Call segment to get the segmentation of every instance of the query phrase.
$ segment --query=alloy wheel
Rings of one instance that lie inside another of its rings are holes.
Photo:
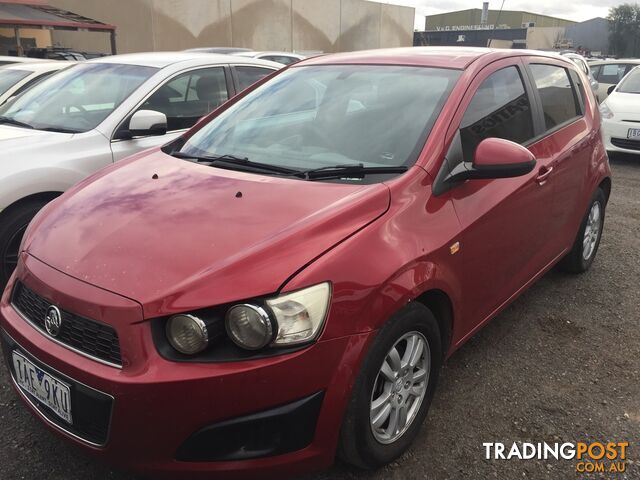
[[[394,442],[406,432],[414,421],[426,395],[431,364],[431,358],[429,344],[424,335],[416,330],[402,336],[388,352],[375,380],[370,403],[370,425],[375,439],[382,444],[389,444]]]
[[[596,249],[602,225],[602,209],[600,203],[597,201],[592,204],[588,217],[584,233],[583,242],[583,260],[590,260]]]

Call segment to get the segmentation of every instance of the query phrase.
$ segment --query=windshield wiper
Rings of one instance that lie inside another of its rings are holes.
[[[407,171],[409,167],[403,166],[393,166],[371,167],[364,166],[362,163],[355,164],[335,165],[300,171],[296,173],[291,174],[309,180],[325,179],[334,178],[345,178],[351,176],[361,178],[369,174],[384,174],[403,173]]]
[[[38,130],[50,132],[75,134],[83,132],[80,130],[67,128],[57,127],[47,127],[45,128],[38,128]]]
[[[218,166],[219,164],[246,167],[252,171],[260,171],[283,174],[289,175],[293,175],[300,172],[300,170],[284,167],[251,161],[245,157],[240,157],[229,154],[210,156],[201,156],[186,154],[182,152],[173,152],[171,155],[177,158],[194,160],[200,163],[207,163],[213,166]]]
[[[0,117],[0,124],[8,124],[25,128],[31,129],[35,128],[32,125],[19,121],[9,117]]]

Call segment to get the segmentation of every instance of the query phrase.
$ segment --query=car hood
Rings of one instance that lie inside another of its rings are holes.
[[[640,109],[640,94],[628,93],[614,92],[606,98],[606,104],[614,114],[627,113],[637,113]]]
[[[35,147],[52,142],[63,141],[73,135],[56,132],[50,132],[6,125],[0,125],[0,150],[4,154],[16,149],[25,148],[24,146]]]
[[[102,171],[77,185],[47,207],[34,221],[24,242],[27,252],[50,266],[78,279],[142,303],[147,318],[274,293],[294,274],[324,252],[384,213],[389,206],[389,191],[385,184],[355,185],[314,182],[224,170],[177,159],[156,150],[132,158]]]

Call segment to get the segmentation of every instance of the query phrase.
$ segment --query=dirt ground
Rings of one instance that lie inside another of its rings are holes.
[[[550,272],[452,357],[445,366],[434,402],[421,434],[411,450],[391,466],[377,472],[360,472],[338,464],[330,470],[310,477],[305,480],[346,479],[370,480],[395,479],[567,479],[600,478],[576,473],[576,462],[564,460],[484,460],[483,442],[530,442],[627,441],[631,443],[625,473],[604,475],[608,479],[640,479],[640,247],[640,158],[612,157],[614,185],[599,253],[591,271],[581,277]],[[6,369],[0,368],[0,479],[77,480],[95,479],[134,480],[130,475],[112,471],[88,459],[44,429],[23,407],[10,387]]]

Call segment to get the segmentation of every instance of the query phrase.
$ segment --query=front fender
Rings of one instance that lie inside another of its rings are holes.
[[[8,174],[0,177],[0,212],[22,199],[37,194],[47,192],[57,192],[62,193],[86,176],[83,173],[68,169],[53,167],[39,167]]]
[[[337,245],[295,276],[283,287],[282,291],[294,290],[329,280],[333,286],[331,307],[321,340],[368,332],[379,329],[396,311],[425,292],[434,289],[443,291],[450,297],[456,318],[461,288],[459,282],[462,265],[462,253],[451,254],[450,247],[461,229],[449,198],[431,197],[431,180],[422,169],[417,169],[402,185],[392,186],[392,205],[387,213],[359,232]],[[453,340],[456,335],[454,319]]]

